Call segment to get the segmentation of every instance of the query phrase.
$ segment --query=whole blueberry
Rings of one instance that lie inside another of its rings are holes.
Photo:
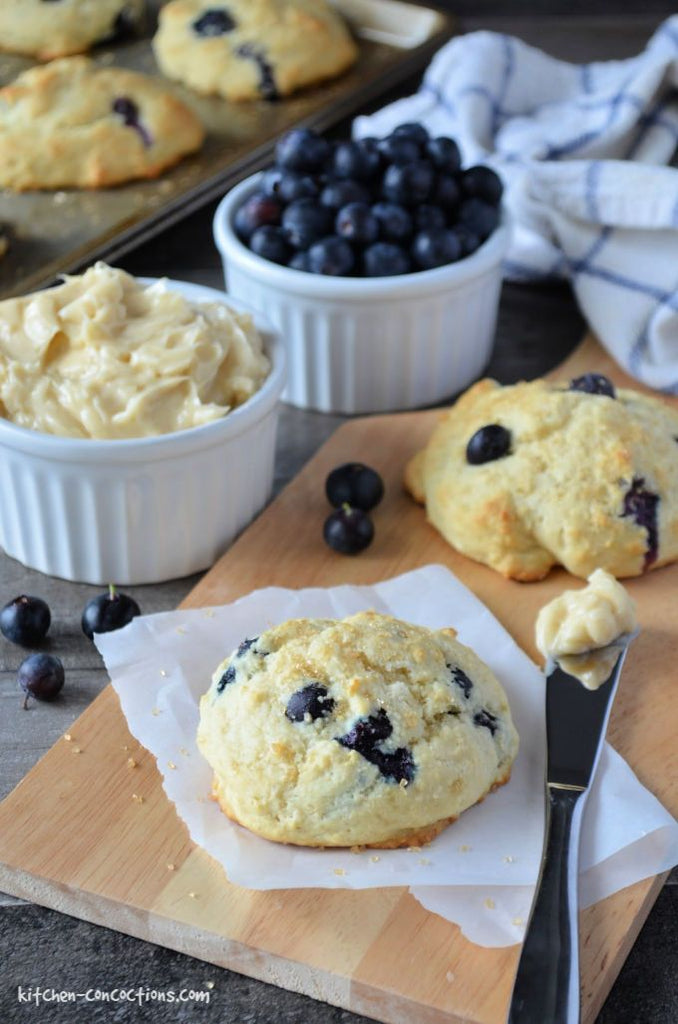
[[[449,214],[455,213],[459,206],[461,199],[461,192],[457,179],[451,175],[447,174],[439,174],[436,179],[432,193],[431,202],[439,206]]]
[[[347,504],[353,507],[368,511],[375,507],[382,500],[384,492],[384,486],[382,478],[374,469],[360,462],[353,462],[340,465],[331,471],[326,479],[325,486],[326,495],[331,505],[337,507]]]
[[[331,181],[326,184],[320,195],[320,203],[330,209],[337,210],[346,205],[353,202],[369,203],[371,198],[369,189],[365,184],[351,179],[344,179],[336,181]]]
[[[266,194],[262,191],[258,191],[249,196],[237,210],[234,217],[234,229],[239,238],[246,242],[251,238],[253,232],[265,225],[276,225],[280,223],[282,208],[281,203],[275,198]]]
[[[367,180],[373,173],[373,158],[356,142],[349,141],[338,143],[333,152],[331,162],[331,172],[338,178],[345,178],[359,180]]]
[[[323,684],[312,682],[292,694],[287,703],[285,714],[288,719],[293,722],[303,722],[307,716],[313,721],[330,715],[335,705],[335,700],[328,695],[327,689]]]
[[[454,262],[460,259],[462,255],[462,247],[458,236],[452,230],[437,228],[421,231],[416,235],[412,244],[412,253],[414,261],[421,270],[431,269]]]
[[[276,146],[275,155],[277,164],[287,170],[314,172],[322,170],[330,154],[329,143],[315,132],[309,129],[297,128],[290,131],[281,137]]]
[[[335,230],[338,236],[354,244],[365,246],[377,240],[379,233],[379,223],[368,205],[363,203],[350,203],[340,209],[335,220]]]
[[[385,241],[398,242],[407,242],[411,237],[414,230],[413,220],[409,211],[403,206],[399,204],[386,202],[377,202],[372,207],[372,213],[378,221],[380,238]]]
[[[125,593],[117,591],[115,587],[110,586],[108,591],[98,595],[86,604],[82,614],[81,624],[83,632],[92,640],[94,633],[103,633],[120,629],[141,613],[139,606],[136,601]]]
[[[489,204],[480,198],[470,198],[463,201],[458,212],[458,223],[468,228],[484,240],[492,233],[499,223],[500,216],[498,208]]]
[[[440,207],[430,204],[422,204],[413,209],[414,217],[415,231],[423,231],[433,229],[444,229],[447,223],[445,213]]]
[[[373,178],[380,172],[382,165],[381,156],[379,150],[379,140],[372,137],[365,137],[356,141],[356,145],[363,155],[363,161],[362,166],[366,171],[365,178]]]
[[[328,236],[311,245],[307,253],[307,268],[311,273],[330,276],[348,276],[353,271],[355,264],[355,258],[350,243],[344,239],[334,236]]]
[[[511,432],[499,424],[489,424],[476,431],[468,442],[466,450],[466,458],[469,464],[478,465],[499,459],[510,454],[511,448]]]
[[[434,183],[434,172],[431,164],[425,161],[417,161],[409,164],[388,166],[384,175],[382,186],[383,196],[386,200],[408,206],[413,206],[426,201],[431,193]]]
[[[398,136],[393,134],[379,141],[379,151],[384,161],[388,164],[406,164],[414,162],[419,159],[421,154],[419,145],[413,140],[403,136]]]
[[[437,170],[450,174],[457,172],[461,166],[461,158],[459,148],[456,142],[449,137],[439,136],[428,140],[425,147],[425,154]]]
[[[17,681],[20,687],[25,692],[24,708],[27,708],[29,696],[44,701],[54,700],[63,687],[65,675],[63,664],[58,657],[43,653],[36,653],[28,656],[20,665],[17,672]]]
[[[415,122],[407,122],[399,125],[393,130],[392,135],[396,137],[405,138],[413,141],[419,146],[424,146],[429,140],[429,134],[426,128],[422,124]]]
[[[375,242],[364,251],[363,258],[363,267],[365,276],[372,277],[392,276],[409,273],[412,269],[410,257],[401,246],[388,242]]]
[[[475,197],[495,206],[499,204],[503,191],[503,186],[500,178],[492,169],[483,165],[476,165],[465,170],[461,176],[461,187],[464,194],[471,197]]]
[[[282,228],[286,238],[293,247],[299,249],[307,249],[311,245],[325,236],[331,231],[333,218],[330,211],[312,198],[304,198],[293,201],[284,211],[282,217]]]
[[[267,260],[282,265],[286,265],[291,257],[292,250],[281,227],[273,225],[266,225],[255,230],[249,240],[249,246],[252,252]]]
[[[45,601],[40,598],[27,595],[19,595],[5,605],[0,613],[0,631],[11,642],[28,647],[37,645],[43,641],[49,629],[51,621],[51,615],[49,607]]]
[[[231,32],[236,26],[236,22],[225,8],[216,7],[205,11],[193,22],[191,27],[196,34],[202,37],[214,37]]]
[[[261,180],[261,191],[270,196],[277,197],[278,193],[279,184],[285,173],[284,169],[273,165],[264,171]]]
[[[569,386],[569,390],[579,391],[596,395],[603,395],[614,399],[616,395],[615,389],[613,384],[605,375],[593,373],[588,373],[572,380]]]
[[[313,198],[319,196],[320,188],[315,178],[309,174],[292,171],[283,171],[277,185],[277,195],[283,203],[287,204],[301,198]]]
[[[296,270],[307,272],[309,271],[309,264],[308,253],[307,251],[299,250],[292,255],[287,264],[289,268]]]
[[[374,536],[374,526],[368,514],[361,510],[345,505],[330,514],[325,521],[323,528],[323,538],[328,546],[339,553],[352,555],[360,552],[370,545]]]
[[[452,230],[459,238],[462,250],[462,254],[464,257],[469,255],[476,251],[482,243],[481,237],[467,226],[462,224],[456,224]]]

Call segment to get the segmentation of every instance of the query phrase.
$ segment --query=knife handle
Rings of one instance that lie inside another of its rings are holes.
[[[535,898],[519,963],[508,1018],[508,1024],[580,1024],[580,995],[578,941],[577,889],[579,837],[585,790],[547,787],[546,826],[541,868]]]

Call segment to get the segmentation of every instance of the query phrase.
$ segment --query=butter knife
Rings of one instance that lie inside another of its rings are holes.
[[[507,1024],[580,1024],[580,1004],[577,893],[579,841],[582,816],[589,787],[595,771],[625,656],[637,631],[623,636],[595,654],[609,658],[611,648],[618,647],[619,652],[608,678],[595,690],[586,689],[580,681],[551,660],[547,665],[546,692],[546,728],[547,748],[545,837],[539,878],[515,981]]]

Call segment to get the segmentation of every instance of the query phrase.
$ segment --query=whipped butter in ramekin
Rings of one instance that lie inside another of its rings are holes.
[[[248,399],[260,388],[271,368],[251,316],[217,302],[194,302],[160,282],[147,286],[121,270],[98,263],[80,276],[67,277],[60,286],[0,303],[0,415],[20,426],[64,437],[115,439],[157,436],[214,422]]]

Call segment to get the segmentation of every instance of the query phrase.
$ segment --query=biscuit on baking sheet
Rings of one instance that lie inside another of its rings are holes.
[[[211,687],[201,700],[198,746],[214,771],[213,792],[225,814],[266,839],[303,846],[357,846],[394,847],[428,842],[462,812],[508,780],[519,744],[505,693],[495,676],[472,650],[458,642],[452,629],[434,631],[374,612],[362,612],[342,620],[292,619],[242,643],[216,670]]]
[[[425,503],[428,519],[454,548],[510,577],[525,581],[538,580],[559,563],[574,575],[586,578],[598,567],[618,577],[635,576],[678,558],[678,411],[660,400],[629,389],[617,389],[602,375],[588,374],[569,383],[538,380],[503,387],[489,378],[473,385],[441,419],[424,449],[415,455],[406,468],[405,485],[417,501]]]
[[[94,44],[104,42],[133,30],[140,22],[144,12],[145,0],[53,0],[3,0],[0,4],[0,50],[29,55],[44,60],[85,52]]]
[[[205,132],[198,118],[158,79],[119,67],[99,67],[87,57],[75,56],[28,69],[0,91],[0,187],[16,190],[70,188],[92,188],[113,185],[135,179],[153,177],[201,146]]]
[[[172,0],[160,11],[158,31],[153,41],[156,58],[163,73],[202,93],[218,94],[230,100],[271,99],[287,95],[302,87],[336,76],[353,64],[357,57],[357,48],[343,19],[323,0]]]

